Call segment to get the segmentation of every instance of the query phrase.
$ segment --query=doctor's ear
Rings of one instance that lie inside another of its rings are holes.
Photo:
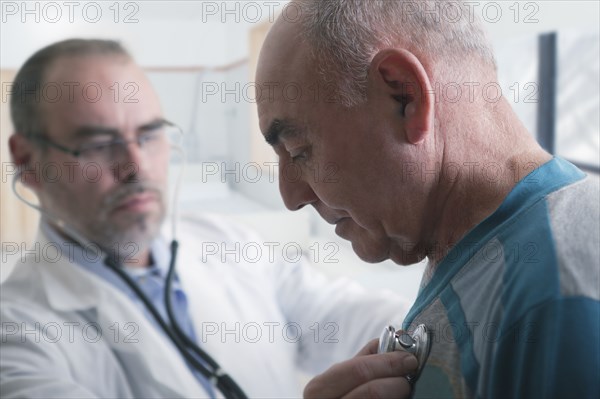
[[[402,118],[407,140],[412,144],[420,144],[428,135],[433,133],[434,109],[435,97],[429,77],[422,63],[414,54],[405,49],[383,49],[376,54],[371,63],[369,74],[369,83],[373,85],[398,107],[398,113]]]
[[[22,134],[14,133],[9,139],[9,148],[12,161],[16,165],[20,175],[22,183],[34,188],[38,187],[40,182],[35,173],[23,173],[32,169],[34,160],[33,151],[33,144]]]

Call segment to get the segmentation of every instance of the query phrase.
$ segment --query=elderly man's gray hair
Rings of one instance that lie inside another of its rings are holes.
[[[346,106],[356,105],[364,101],[366,94],[366,81],[369,65],[376,53],[383,48],[401,45],[418,56],[425,55],[431,60],[435,60],[456,71],[463,71],[475,68],[485,68],[496,69],[493,53],[473,10],[463,1],[437,0],[299,0],[292,5],[297,6],[301,14],[302,34],[311,47],[320,72],[325,81],[334,83],[341,101]]]

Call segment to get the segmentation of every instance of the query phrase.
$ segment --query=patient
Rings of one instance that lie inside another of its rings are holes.
[[[408,371],[390,367],[385,356],[358,356],[336,365],[310,382],[305,391],[307,397],[360,397],[495,398],[600,397],[600,214],[600,186],[597,176],[588,176],[568,161],[545,152],[519,120],[505,98],[490,99],[485,87],[499,86],[493,54],[480,24],[466,11],[469,2],[446,1],[293,0],[298,20],[279,17],[264,42],[257,69],[258,107],[261,130],[278,155],[280,169],[293,165],[301,178],[287,179],[280,173],[280,191],[286,205],[292,211],[309,205],[333,225],[337,234],[350,241],[358,257],[375,263],[388,258],[404,266],[428,258],[428,264],[417,299],[403,324],[408,331],[424,323],[434,335],[429,358],[418,380],[404,378]],[[310,176],[326,165],[336,165],[338,182],[317,181]],[[299,93],[324,93],[320,96],[306,95],[290,100],[284,88],[294,85]],[[435,88],[473,87],[455,96]],[[452,19],[442,13],[449,6],[460,11]],[[357,369],[369,370],[358,379],[351,371]],[[362,354],[373,353],[368,345]]]
[[[167,234],[160,234],[167,208],[167,174],[174,126],[165,119],[157,95],[141,69],[117,42],[98,40],[67,40],[50,45],[30,57],[16,75],[11,102],[11,114],[16,133],[8,141],[13,160],[21,169],[20,181],[35,192],[44,211],[37,239],[41,250],[24,258],[1,287],[2,349],[0,353],[0,391],[3,398],[20,397],[213,397],[220,394],[210,382],[187,363],[134,293],[105,263],[120,264],[166,320],[163,292],[170,256]],[[176,321],[191,340],[207,351],[250,397],[298,397],[301,392],[297,371],[321,372],[332,363],[354,355],[366,340],[376,336],[385,324],[401,322],[406,310],[401,300],[389,295],[371,295],[346,281],[329,282],[301,262],[294,264],[263,258],[256,263],[228,256],[201,257],[202,242],[225,243],[222,249],[249,242],[263,242],[250,231],[219,219],[203,218],[183,224],[179,229],[180,249],[171,299]],[[47,96],[42,88],[54,86],[63,90],[59,98]],[[134,83],[136,93],[123,89],[125,85]],[[55,167],[52,177],[38,173]],[[99,248],[109,257],[98,255]]]

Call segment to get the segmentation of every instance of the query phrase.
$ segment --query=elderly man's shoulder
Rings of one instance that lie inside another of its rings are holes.
[[[507,263],[507,273],[511,282],[506,289],[513,294],[536,297],[534,302],[556,298],[575,297],[588,297],[596,300],[600,299],[600,245],[600,179],[596,176],[589,175],[550,193],[511,219],[512,223],[499,234],[503,237],[504,258]]]
[[[594,261],[597,269],[600,261],[600,178],[596,175],[588,175],[583,179],[548,195],[546,202],[548,211],[550,227],[551,227],[557,252],[564,255],[569,259],[583,261]]]
[[[504,306],[515,305],[511,309],[517,315],[525,313],[528,309],[545,302],[563,298],[584,297],[600,300],[600,208],[600,179],[596,176],[589,175],[554,190],[550,187],[540,187],[550,192],[538,196],[532,194],[533,201],[523,197],[519,207],[511,208],[511,214],[493,230],[493,238],[485,244],[471,263],[487,266],[467,269],[480,274],[482,279],[488,279],[492,276],[502,276],[502,295]]]
[[[600,176],[596,174],[588,174],[586,177],[576,182],[550,194],[548,197],[549,208],[552,213],[563,212],[573,212],[586,211],[597,215],[600,211],[599,201],[600,197]]]

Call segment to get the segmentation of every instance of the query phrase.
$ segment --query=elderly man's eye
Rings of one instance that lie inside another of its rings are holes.
[[[303,148],[296,150],[290,151],[290,156],[292,161],[294,162],[307,160],[309,155],[308,150],[307,148]]]

